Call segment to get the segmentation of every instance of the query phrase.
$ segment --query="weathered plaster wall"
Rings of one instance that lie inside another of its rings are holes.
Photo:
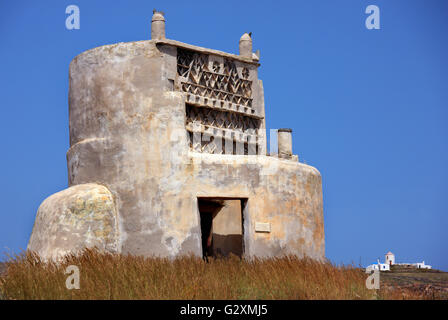
[[[188,185],[195,185],[192,191],[192,197],[198,196],[240,198],[248,198],[244,216],[244,232],[245,254],[249,256],[272,256],[286,254],[307,255],[314,258],[325,258],[321,177],[320,173],[314,168],[297,162],[264,156],[211,155],[192,153],[192,182]],[[255,232],[255,222],[271,223],[271,233],[263,233]]]
[[[284,254],[308,255],[319,259],[324,257],[324,240],[321,177],[316,169],[297,162],[265,156],[214,155],[190,153],[185,126],[185,98],[184,93],[173,91],[173,47],[159,47],[154,40],[99,47],[85,52],[76,57],[70,65],[70,148],[67,153],[70,190],[80,184],[93,183],[104,185],[114,197],[117,215],[117,251],[124,253],[167,256],[191,253],[202,256],[197,197],[224,197],[248,199],[244,214],[244,239],[246,256],[272,256]],[[29,248],[39,249],[34,239],[48,237],[41,224],[36,224]],[[271,233],[255,233],[255,222],[271,223]],[[258,103],[263,103],[261,80],[254,79],[259,86],[255,91]],[[42,209],[43,215],[52,215],[55,224],[59,210]],[[264,116],[264,105],[258,107]],[[48,255],[51,249],[49,245],[47,251],[42,253]]]
[[[71,147],[67,154],[70,180],[70,185],[89,182],[99,182],[108,186],[117,197],[117,202],[120,219],[121,249],[123,253],[166,255],[175,254],[186,239],[180,236],[186,234],[185,230],[193,228],[195,220],[191,221],[187,216],[181,214],[182,202],[177,196],[186,178],[179,174],[182,164],[178,161],[186,156],[187,146],[184,125],[186,112],[180,107],[183,98],[181,93],[166,91],[168,82],[162,76],[165,72],[163,55],[150,40],[128,44],[121,44],[93,49],[79,56],[70,65],[70,121]],[[199,234],[195,233],[194,246],[198,249]],[[179,138],[177,129],[183,127],[182,134]]]
[[[118,252],[118,218],[113,196],[106,187],[95,184],[80,184],[52,195],[45,200],[39,208],[29,243],[28,249],[36,252],[42,257],[56,259],[69,252],[75,252],[86,247],[95,247],[112,252]]]

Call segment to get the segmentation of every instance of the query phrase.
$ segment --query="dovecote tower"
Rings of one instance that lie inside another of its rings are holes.
[[[298,162],[292,150],[292,133],[290,129],[278,129],[278,154],[268,155],[266,148],[265,106],[262,80],[258,79],[259,55],[253,54],[251,33],[244,33],[239,42],[239,54],[226,53],[165,38],[165,14],[155,10],[151,22],[151,40],[106,45],[83,52],[74,58],[69,67],[69,115],[70,147],[67,153],[69,187],[47,198],[39,207],[28,248],[45,258],[53,258],[88,247],[96,246],[106,251],[148,256],[152,255],[170,257],[191,253],[198,256],[234,254],[245,257],[270,257],[291,254],[319,259],[324,259],[324,232],[321,175],[315,168]]]

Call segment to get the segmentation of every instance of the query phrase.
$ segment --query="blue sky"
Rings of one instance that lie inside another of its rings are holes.
[[[267,127],[272,128],[289,127],[293,129],[293,150],[303,161],[318,168],[323,178],[324,209],[327,257],[335,263],[370,264],[390,250],[396,254],[398,262],[424,260],[435,267],[448,271],[448,180],[447,123],[448,80],[448,1],[373,0],[367,1],[336,0],[268,1],[80,1],[1,1],[0,7],[1,63],[0,82],[1,124],[0,237],[0,251],[17,251],[26,248],[38,206],[48,196],[67,187],[66,152],[69,146],[68,115],[68,65],[76,55],[88,49],[107,44],[149,39],[152,8],[166,12],[166,32],[168,38],[237,54],[238,41],[242,33],[252,31],[254,48],[261,50],[259,77],[264,80]],[[67,30],[65,9],[70,3],[80,7],[81,25],[80,30]],[[365,9],[371,3],[380,7],[381,30],[367,30]]]

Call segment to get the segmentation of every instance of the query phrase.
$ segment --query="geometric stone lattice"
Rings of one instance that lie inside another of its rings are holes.
[[[212,99],[221,100],[247,107],[252,107],[252,81],[248,80],[249,72],[248,68],[243,68],[242,73],[242,77],[239,76],[234,62],[229,59],[225,59],[222,66],[215,61],[209,65],[208,55],[203,54],[188,50],[178,48],[177,59],[177,67],[178,75],[187,80],[181,82],[181,91],[201,96]]]
[[[260,120],[253,116],[252,101],[252,83],[249,70],[245,67],[240,70],[241,77],[233,60],[223,57],[220,62],[209,59],[209,55],[189,50],[178,48],[177,53],[177,71],[180,79],[180,90],[199,99],[203,98],[204,103],[189,104],[187,98],[186,111],[186,128],[190,137],[190,148],[197,152],[211,153],[216,154],[253,155],[257,154],[261,142],[258,135],[261,124]],[[205,105],[205,101],[214,102],[213,106]]]
[[[224,111],[203,107],[199,107],[188,104],[186,106],[186,128],[189,134],[190,140],[190,148],[197,152],[201,152],[219,154],[226,154],[255,155],[258,151],[258,130],[260,127],[260,120],[240,114],[228,111]]]

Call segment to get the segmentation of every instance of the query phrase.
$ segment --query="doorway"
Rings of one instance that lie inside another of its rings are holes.
[[[198,198],[198,206],[200,218],[203,257],[206,259],[209,257],[226,257],[232,254],[241,257],[244,251],[243,234],[243,212],[247,199],[211,198]]]

